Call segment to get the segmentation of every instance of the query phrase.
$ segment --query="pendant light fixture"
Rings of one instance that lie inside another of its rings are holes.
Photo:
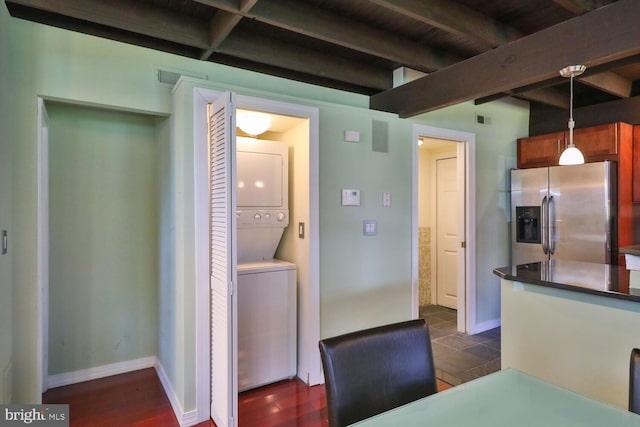
[[[559,160],[559,165],[569,165],[584,164],[584,156],[574,144],[573,137],[573,131],[575,124],[573,117],[573,78],[582,74],[586,68],[584,65],[571,65],[560,70],[560,75],[563,77],[570,77],[570,117],[568,122],[569,134],[569,145],[563,152]]]

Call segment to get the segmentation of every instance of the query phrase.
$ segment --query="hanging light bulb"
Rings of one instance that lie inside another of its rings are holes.
[[[559,165],[569,165],[584,164],[584,156],[574,144],[573,137],[573,131],[575,124],[573,117],[573,78],[582,74],[586,68],[584,65],[571,65],[573,66],[568,66],[560,70],[560,75],[564,77],[570,77],[570,117],[568,122],[569,134],[569,145],[563,152],[559,160]]]

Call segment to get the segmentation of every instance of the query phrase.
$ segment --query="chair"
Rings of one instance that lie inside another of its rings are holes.
[[[345,426],[437,392],[437,387],[429,331],[423,318],[359,331],[321,340],[319,344],[324,372],[329,423],[331,427]]]
[[[631,353],[630,362],[629,398],[629,411],[640,414],[640,349],[634,348]]]

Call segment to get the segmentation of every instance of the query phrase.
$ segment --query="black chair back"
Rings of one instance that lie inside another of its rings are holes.
[[[640,349],[634,348],[631,353],[630,364],[629,396],[629,411],[640,414]]]
[[[423,319],[418,319],[355,332],[323,340],[319,343],[324,371],[329,423],[331,427],[345,426],[437,392],[437,386],[430,337],[427,325]]]

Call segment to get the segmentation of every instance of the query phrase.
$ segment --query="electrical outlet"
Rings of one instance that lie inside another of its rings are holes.
[[[388,192],[383,192],[382,203],[383,201],[383,207],[391,207],[391,194]]]

